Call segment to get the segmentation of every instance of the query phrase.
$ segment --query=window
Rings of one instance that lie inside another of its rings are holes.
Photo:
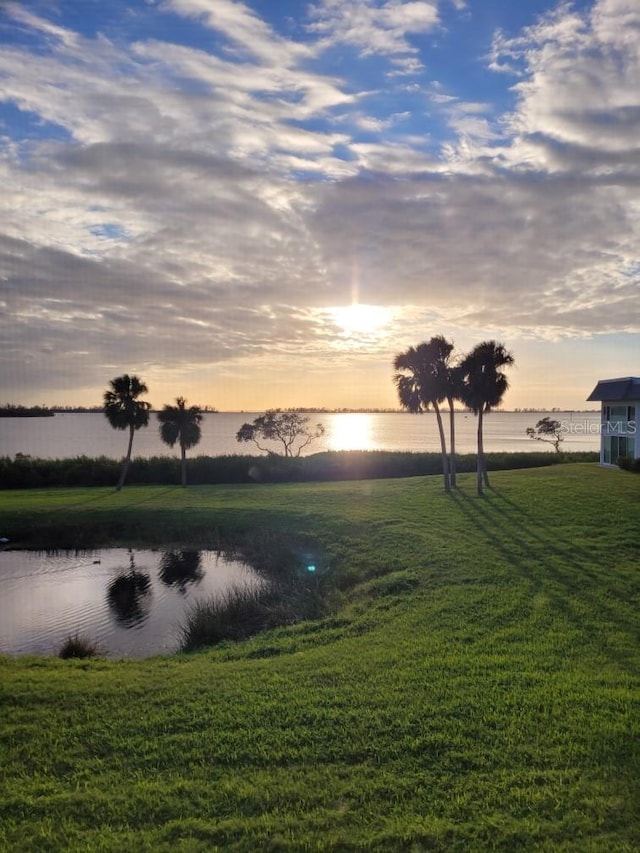
[[[609,419],[610,421],[615,423],[619,423],[627,419],[627,407],[623,405],[611,406],[611,415]]]
[[[609,405],[603,406],[602,415],[602,430],[604,434],[619,435],[635,434],[635,406],[619,405]]]
[[[608,464],[615,464],[618,458],[622,457],[624,458],[633,456],[633,438],[617,435],[604,436],[604,446],[603,461]]]

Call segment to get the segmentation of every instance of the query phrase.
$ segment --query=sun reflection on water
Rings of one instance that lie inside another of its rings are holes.
[[[372,434],[372,419],[370,415],[365,413],[345,413],[332,419],[330,424],[327,424],[328,428],[326,436],[326,443],[329,450],[375,450],[375,445]]]

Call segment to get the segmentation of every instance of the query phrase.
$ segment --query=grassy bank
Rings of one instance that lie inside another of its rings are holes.
[[[276,630],[243,643],[193,655],[136,662],[76,661],[37,658],[1,659],[0,850],[363,851],[633,851],[640,847],[637,816],[640,805],[640,655],[638,629],[640,482],[628,473],[580,464],[493,474],[493,487],[482,500],[473,494],[473,475],[463,475],[459,494],[444,496],[439,478],[336,483],[179,488],[67,489],[0,493],[0,533],[24,545],[62,544],[75,534],[107,544],[159,543],[212,544],[219,532],[257,530],[291,533],[322,549],[344,594],[344,607],[331,618]]]

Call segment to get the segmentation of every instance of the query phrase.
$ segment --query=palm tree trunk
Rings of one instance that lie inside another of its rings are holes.
[[[129,431],[129,439],[127,453],[124,459],[119,480],[115,491],[120,491],[124,484],[131,458],[133,440],[134,438],[134,426],[130,424]]]
[[[450,459],[449,470],[450,484],[452,488],[456,488],[456,469],[455,446],[455,417],[453,399],[449,397],[448,401],[449,405],[450,446]]]
[[[434,402],[434,410],[436,414],[439,433],[440,437],[443,469],[444,485],[445,491],[449,493],[450,489],[449,468],[445,434],[440,410],[438,404]]]
[[[185,446],[181,443],[181,486],[186,487],[187,483],[186,460],[186,450]]]
[[[483,434],[483,409],[481,407],[478,413],[477,442],[477,487],[478,495],[483,495],[484,461]]]
[[[487,487],[491,486],[490,485],[486,461],[484,453],[484,447],[483,445],[482,456],[482,469],[484,484]]]

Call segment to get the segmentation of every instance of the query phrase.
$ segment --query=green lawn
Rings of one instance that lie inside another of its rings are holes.
[[[134,662],[78,661],[38,658],[0,658],[0,850],[13,851],[408,851],[636,851],[640,849],[640,615],[640,476],[590,465],[495,473],[485,498],[475,496],[473,475],[462,475],[458,494],[445,496],[439,477],[342,483],[180,488],[70,489],[0,493],[0,533],[24,545],[143,543],[211,544],[220,532],[263,528],[292,534],[321,549],[342,591],[339,610],[324,621],[283,628],[246,642],[193,655]]]

